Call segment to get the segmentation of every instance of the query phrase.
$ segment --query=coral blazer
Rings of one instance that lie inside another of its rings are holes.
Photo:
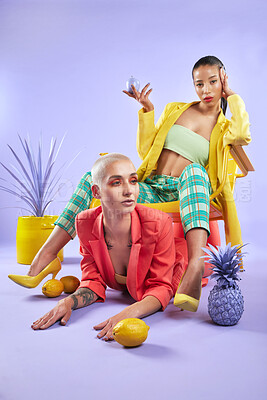
[[[160,302],[164,310],[176,291],[179,282],[185,268],[185,263],[182,254],[175,248],[173,231],[171,218],[165,213],[137,204],[131,215],[131,226],[132,244],[127,272],[127,288],[130,294],[137,302],[148,296],[155,296]],[[82,277],[80,287],[88,288],[95,292],[99,297],[98,301],[104,302],[106,286],[119,290],[125,290],[125,286],[118,283],[115,279],[115,273],[104,238],[102,207],[86,210],[78,214],[76,218],[76,230],[80,243],[80,252],[83,257],[81,263]]]
[[[222,111],[219,115],[215,126],[211,134],[208,171],[213,192],[215,192],[222,182],[223,149],[227,144],[236,145],[247,145],[251,140],[248,115],[245,109],[245,104],[239,95],[235,94],[228,97],[228,102],[232,116],[231,120],[226,119]],[[139,181],[145,180],[157,166],[157,162],[163,148],[167,134],[171,127],[180,116],[184,112],[192,105],[199,102],[185,103],[180,103],[174,102],[166,105],[166,106],[156,125],[154,122],[154,110],[145,113],[144,109],[138,110],[139,122],[137,136],[137,148],[139,156],[143,161],[141,165],[137,170]],[[229,186],[228,179],[223,190],[216,200],[222,207],[225,225],[225,231],[227,243],[231,241],[233,245],[242,244],[241,231],[233,196]]]

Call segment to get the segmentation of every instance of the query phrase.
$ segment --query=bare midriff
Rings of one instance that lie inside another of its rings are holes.
[[[175,177],[179,177],[186,166],[190,165],[192,162],[182,156],[171,150],[165,149],[163,149],[159,158],[157,168],[155,174],[158,175],[166,175]]]
[[[209,140],[212,131],[216,123],[219,114],[215,114],[211,117],[203,116],[201,112],[199,112],[199,103],[191,106],[177,119],[175,123],[185,127]],[[193,163],[186,158],[179,154],[171,150],[167,149],[163,149],[157,163],[156,175],[166,175],[175,177],[179,177],[186,166],[187,166]]]

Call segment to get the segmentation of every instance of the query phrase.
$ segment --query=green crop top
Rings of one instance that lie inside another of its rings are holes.
[[[179,154],[187,159],[192,162],[198,163],[204,167],[208,164],[209,154],[209,146],[210,142],[206,139],[200,135],[194,132],[187,128],[180,125],[174,124],[170,129],[167,135],[164,145],[164,149],[171,150]]]

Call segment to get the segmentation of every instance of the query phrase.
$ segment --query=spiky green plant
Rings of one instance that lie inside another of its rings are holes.
[[[9,144],[8,146],[14,157],[17,163],[17,166],[10,164],[11,168],[7,167],[2,163],[0,163],[13,179],[11,181],[1,178],[1,180],[8,183],[8,185],[0,185],[0,189],[13,195],[23,200],[27,207],[22,207],[20,208],[27,210],[30,214],[38,217],[42,217],[50,203],[53,201],[56,193],[56,189],[61,177],[60,171],[62,170],[63,166],[55,173],[53,173],[56,160],[64,139],[64,136],[56,151],[56,139],[51,138],[49,155],[45,163],[42,152],[42,139],[39,140],[37,155],[34,154],[29,138],[23,140],[18,134],[26,159],[26,162],[21,160],[19,156]]]
[[[208,262],[212,265],[213,274],[211,275],[211,279],[215,279],[217,283],[210,292],[208,299],[208,312],[212,320],[217,324],[227,326],[236,324],[242,316],[244,309],[244,300],[237,282],[241,279],[238,274],[244,253],[239,252],[243,246],[238,245],[231,247],[230,243],[224,248],[218,245],[216,250],[215,246],[209,245],[210,249],[203,248],[203,251],[207,253],[208,257],[204,256]]]

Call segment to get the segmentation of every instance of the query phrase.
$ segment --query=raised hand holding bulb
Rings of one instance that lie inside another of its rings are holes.
[[[149,96],[152,90],[152,88],[148,90],[150,83],[148,83],[139,93],[140,84],[139,80],[133,77],[130,77],[126,83],[126,86],[127,90],[123,90],[123,93],[127,94],[128,96],[133,98],[137,100],[143,107],[145,112],[148,112],[154,110],[154,107],[152,103],[149,98]]]

